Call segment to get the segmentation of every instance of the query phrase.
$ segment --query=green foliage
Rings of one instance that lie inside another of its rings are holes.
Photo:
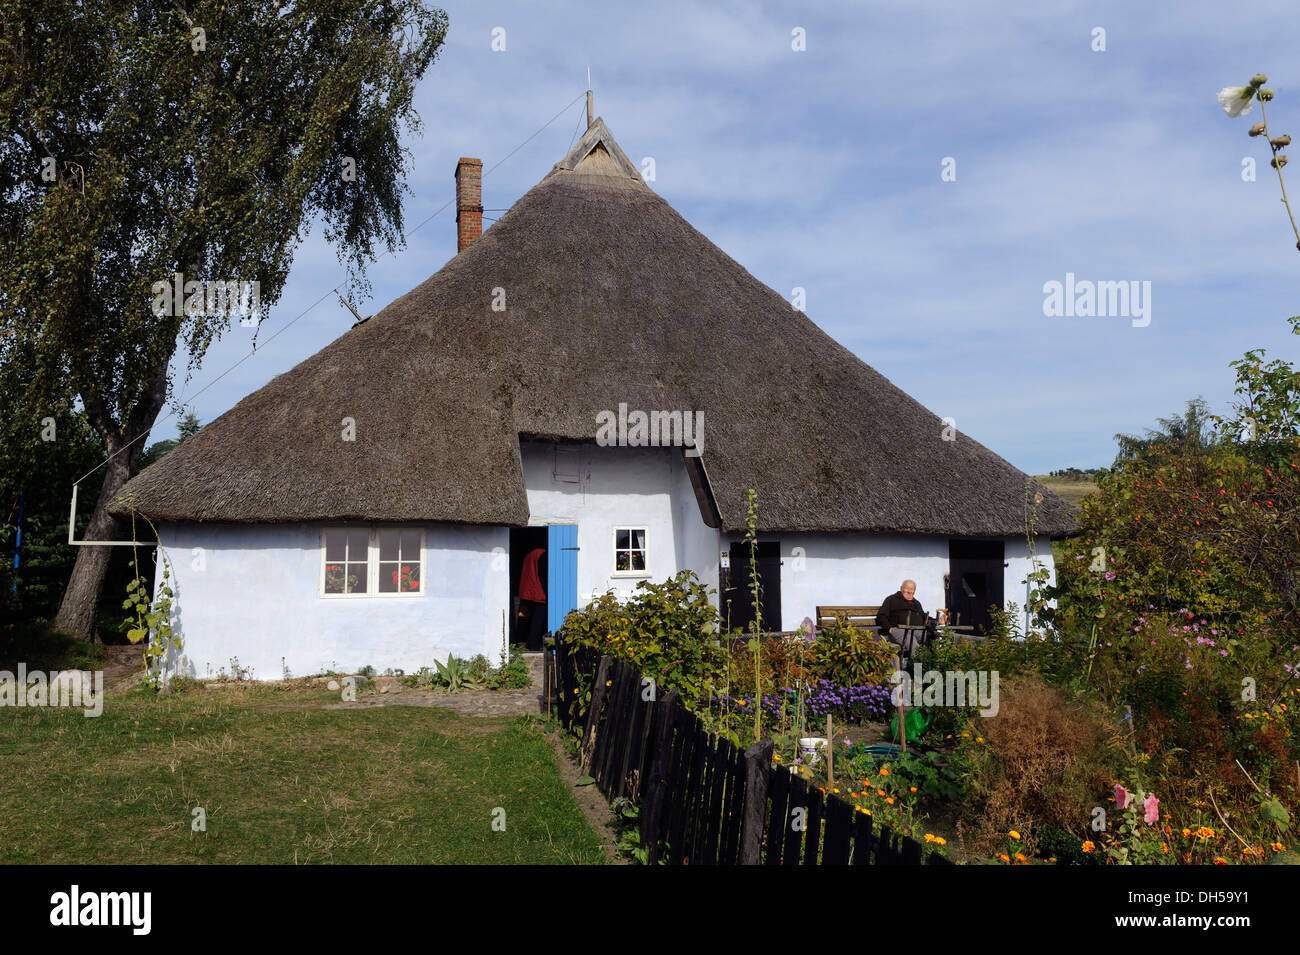
[[[169,439],[152,444],[141,454],[137,467],[141,471],[163,457],[201,429],[201,425],[196,415],[191,411],[187,411],[182,418],[178,425],[178,437],[174,439]]]
[[[72,568],[73,555],[67,545],[69,493],[72,483],[94,469],[104,459],[103,444],[80,411],[50,409],[36,419],[20,413],[21,395],[32,377],[29,368],[0,372],[0,551],[6,558],[0,561],[0,621],[54,617]],[[82,496],[94,500],[103,478],[102,469],[86,478],[81,485]],[[13,569],[21,500],[22,537],[19,569]],[[82,507],[76,525],[77,536],[83,536],[89,516]],[[53,417],[53,431],[46,432],[42,417]],[[55,440],[40,440],[43,432],[49,433]]]
[[[470,663],[453,655],[449,655],[445,664],[435,660],[436,674],[433,680],[433,686],[445,688],[449,692],[455,692],[469,688],[476,688],[482,684],[482,677],[476,675]]]
[[[625,605],[611,592],[568,614],[556,639],[629,661],[644,675],[653,679],[663,688],[677,688],[685,700],[700,700],[710,683],[720,686],[724,653],[717,641],[718,623],[717,612],[708,599],[709,592],[692,571],[683,571],[660,584],[641,580]],[[589,702],[590,686],[580,688],[580,711]]]
[[[192,371],[233,321],[232,309],[189,295],[178,314],[156,314],[157,282],[258,283],[259,315],[280,297],[298,243],[317,219],[347,268],[347,285],[364,292],[366,269],[380,243],[392,251],[401,242],[406,159],[398,142],[402,127],[419,128],[412,101],[415,85],[436,56],[447,30],[447,15],[416,0],[251,0],[232,9],[222,0],[199,0],[185,4],[47,4],[32,0],[5,0],[0,19],[0,301],[0,400],[6,440],[0,442],[0,474],[16,473],[24,489],[50,479],[39,467],[42,418],[62,420],[81,408],[111,461],[101,473],[90,527],[105,538],[114,530],[105,505],[135,471],[143,441],[167,399],[176,352],[183,349]],[[99,600],[102,565],[86,560],[71,594],[82,604]],[[65,618],[83,629],[94,621],[94,606],[63,607]],[[356,177],[344,178],[344,161],[355,162]]]
[[[809,665],[813,680],[827,680],[840,686],[863,686],[884,682],[895,667],[897,650],[895,646],[872,631],[859,630],[842,617],[833,626],[823,629],[809,648]]]
[[[611,803],[610,808],[614,815],[617,838],[616,847],[619,855],[643,865],[648,864],[649,847],[641,842],[639,823],[641,808],[625,797],[619,796]]]
[[[502,667],[488,667],[483,676],[484,686],[489,689],[501,689],[522,688],[531,685],[532,675],[522,645],[516,644],[510,647],[509,661]]]
[[[957,800],[965,794],[966,786],[959,772],[947,756],[935,750],[928,750],[921,754],[910,753],[904,757],[899,757],[894,764],[894,772],[901,782],[915,787],[921,797],[941,801]]]

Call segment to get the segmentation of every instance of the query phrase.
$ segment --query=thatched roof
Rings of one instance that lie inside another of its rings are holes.
[[[599,412],[619,409],[704,411],[703,465],[725,531],[744,528],[746,488],[757,489],[760,528],[766,531],[877,531],[979,536],[1024,533],[1026,475],[964,434],[943,442],[943,422],[831,338],[697,231],[644,183],[599,119],[568,155],[480,238],[424,283],[253,394],[128,483],[114,507],[123,514],[128,496],[140,511],[157,520],[253,522],[360,520],[525,524],[529,516],[518,447],[521,439],[593,441]],[[1039,532],[1058,535],[1072,528],[1069,505],[1037,484],[1045,499],[1037,512]],[[344,417],[356,420],[355,442],[341,440]],[[504,289],[506,310],[493,311],[494,289]]]

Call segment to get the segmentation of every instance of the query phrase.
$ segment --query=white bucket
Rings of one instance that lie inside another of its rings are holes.
[[[827,747],[828,741],[825,737],[808,737],[798,739],[798,745],[800,756],[806,765],[816,765],[821,760],[821,752]]]

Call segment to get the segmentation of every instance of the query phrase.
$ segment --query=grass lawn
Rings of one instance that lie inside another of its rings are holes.
[[[602,863],[603,848],[558,774],[551,745],[538,727],[525,721],[471,719],[441,708],[396,705],[326,710],[340,695],[322,689],[233,685],[190,690],[160,699],[144,688],[106,697],[102,716],[88,719],[78,710],[0,708],[0,863],[347,863],[453,864]],[[207,832],[191,831],[193,808],[205,808]],[[505,809],[505,831],[492,830],[495,808]]]

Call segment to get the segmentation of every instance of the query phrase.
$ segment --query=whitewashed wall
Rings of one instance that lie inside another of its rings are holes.
[[[1027,600],[1026,580],[1033,567],[1033,557],[1026,536],[1007,539],[1005,550],[1006,568],[1004,572],[1004,600],[1006,604],[1015,603],[1019,610],[1019,624],[1023,632],[1028,627],[1024,612]],[[1055,584],[1055,570],[1050,539],[1044,537],[1036,539],[1034,548],[1039,562],[1050,571],[1048,583]]]
[[[610,589],[625,599],[642,579],[659,583],[683,569],[692,569],[713,590],[718,584],[718,531],[705,525],[678,449],[580,446],[562,452],[557,464],[556,450],[550,445],[528,442],[520,446],[531,524],[578,523],[577,577],[579,606]],[[647,573],[636,575],[617,574],[614,570],[613,528],[627,525],[647,528]]]
[[[185,644],[176,671],[201,678],[231,671],[234,658],[240,667],[252,667],[254,679],[280,679],[285,665],[294,677],[334,670],[348,673],[370,664],[379,672],[396,667],[410,673],[452,654],[465,658],[481,652],[493,660],[500,653],[502,616],[508,605],[508,562],[492,554],[495,547],[506,553],[509,532],[504,528],[426,525],[425,570],[426,594],[416,597],[374,597],[324,598],[318,595],[322,556],[319,525],[163,524],[159,536],[174,569],[175,624]]]
[[[796,630],[805,617],[814,618],[818,605],[880,605],[888,595],[895,593],[904,579],[913,579],[917,585],[916,596],[928,614],[945,604],[944,577],[949,571],[949,539],[929,536],[864,534],[790,534],[760,534],[760,540],[778,540],[781,554],[781,630]],[[1025,590],[1023,582],[1031,566],[1025,537],[1005,539],[1007,566],[1004,571],[1004,600],[1023,606]],[[1053,567],[1049,541],[1043,538],[1038,545],[1040,557],[1049,568]],[[720,546],[725,549],[740,536],[727,536]]]

